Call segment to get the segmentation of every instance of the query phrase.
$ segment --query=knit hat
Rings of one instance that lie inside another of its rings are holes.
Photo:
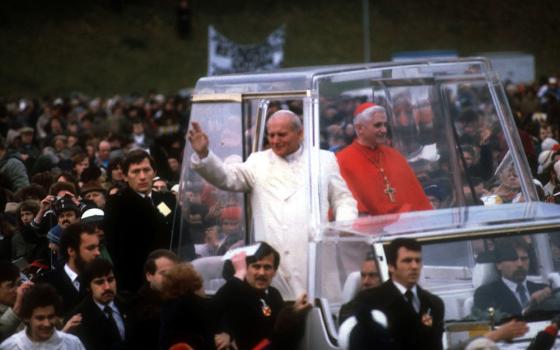
[[[541,148],[544,152],[546,150],[550,150],[554,147],[553,146],[558,144],[558,140],[557,142],[555,139],[548,137],[544,139],[541,144]]]
[[[377,111],[381,111],[385,112],[385,108],[371,102],[366,102],[357,106],[353,114],[354,118],[355,117],[367,111],[368,113]]]
[[[221,216],[221,220],[233,220],[237,221],[241,220],[242,214],[242,209],[239,207],[227,207],[223,209],[222,208]]]
[[[551,150],[545,150],[540,153],[538,157],[538,164],[539,162],[537,174],[540,174],[549,166],[551,165],[553,157],[554,152]]]

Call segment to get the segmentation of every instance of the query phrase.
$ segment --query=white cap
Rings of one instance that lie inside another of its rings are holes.
[[[85,223],[98,222],[103,220],[104,218],[104,211],[98,208],[92,208],[87,210],[83,213],[81,217],[81,221]]]
[[[551,150],[554,145],[558,144],[558,141],[552,138],[548,137],[544,139],[541,144],[541,147],[543,151],[547,150]]]

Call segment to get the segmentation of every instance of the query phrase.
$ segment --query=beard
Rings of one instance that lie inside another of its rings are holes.
[[[78,271],[78,274],[81,274],[84,270],[84,269],[87,264],[87,262],[78,254],[76,257],[75,261],[75,265]]]

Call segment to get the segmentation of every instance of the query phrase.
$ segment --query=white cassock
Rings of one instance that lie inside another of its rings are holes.
[[[309,219],[310,211],[305,189],[306,161],[301,146],[299,150],[285,158],[279,157],[271,150],[252,153],[244,163],[225,164],[212,152],[202,160],[195,154],[191,157],[191,166],[199,175],[218,188],[229,191],[250,192],[254,224],[255,240],[267,242],[281,254],[281,261],[278,273],[287,283],[294,297],[306,290],[307,272],[307,256],[309,237]],[[328,218],[328,209],[332,208],[336,220],[351,220],[357,217],[357,203],[340,174],[338,164],[333,153],[321,150],[320,152],[321,182],[320,195],[321,221],[326,222]]]

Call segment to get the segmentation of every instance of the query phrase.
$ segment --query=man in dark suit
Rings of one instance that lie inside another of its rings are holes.
[[[171,193],[152,191],[152,182],[155,175],[155,163],[148,153],[142,150],[133,150],[127,156],[123,164],[123,170],[128,187],[115,196],[109,198],[105,212],[106,234],[108,247],[115,266],[115,272],[119,282],[121,291],[136,292],[142,285],[144,278],[142,271],[144,263],[149,253],[158,248],[169,249],[171,241],[172,229],[178,229],[178,224],[174,222],[176,218],[174,214],[176,203],[175,198]]]
[[[484,311],[491,307],[500,312],[510,315],[521,315],[525,309],[532,305],[536,305],[551,296],[551,289],[547,285],[532,282],[527,280],[530,261],[528,244],[521,238],[513,238],[496,243],[495,255],[496,267],[501,276],[498,280],[479,287],[475,292],[474,297],[474,308]]]
[[[395,341],[397,349],[437,350],[443,348],[442,341],[444,314],[444,304],[440,298],[422,289],[417,283],[421,273],[422,265],[421,245],[413,239],[399,238],[391,242],[387,251],[387,260],[392,278],[378,287],[361,291],[356,298],[355,309],[354,313],[357,314],[362,311],[376,309],[382,311],[387,317],[389,331]]]
[[[46,274],[41,280],[49,283],[54,286],[58,293],[62,296],[63,302],[61,315],[67,316],[69,312],[86,296],[81,284],[80,276],[86,264],[90,263],[100,255],[98,237],[93,226],[81,223],[73,223],[64,230],[60,239],[60,252],[66,263],[61,267]]]
[[[131,333],[129,339],[130,348],[135,349],[145,348],[148,349],[157,349],[160,335],[160,322],[162,306],[164,301],[163,296],[163,280],[168,271],[179,263],[180,259],[171,251],[163,249],[157,249],[149,254],[144,266],[144,272],[146,281],[129,304],[130,314],[129,320],[131,324]]]
[[[73,310],[72,314],[81,314],[81,323],[76,327],[75,332],[85,346],[87,350],[111,350],[124,349],[128,334],[127,311],[123,300],[117,297],[117,283],[113,271],[113,267],[111,263],[105,259],[99,258],[87,265],[83,274],[83,283],[87,286],[88,292],[88,296]]]
[[[307,300],[306,294],[301,295],[295,302],[292,307],[286,307],[283,299],[279,291],[271,285],[273,279],[276,274],[280,261],[280,254],[266,243],[261,242],[254,255],[248,256],[244,252],[234,255],[231,261],[235,270],[234,277],[228,279],[227,283],[219,289],[213,299],[217,314],[219,334],[215,336],[216,348],[225,350],[234,341],[239,349],[254,349],[260,344],[272,342],[273,348],[278,349],[292,349],[303,331],[303,327],[306,311],[311,307]]]

